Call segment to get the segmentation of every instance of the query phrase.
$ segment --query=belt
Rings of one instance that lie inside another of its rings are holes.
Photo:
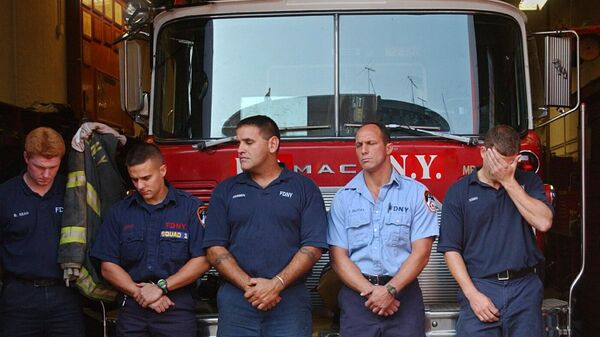
[[[485,277],[488,279],[492,279],[500,281],[505,281],[513,279],[521,278],[530,274],[536,271],[536,267],[530,267],[525,269],[517,270],[507,270]]]
[[[9,280],[14,280],[18,282],[26,284],[31,285],[34,287],[49,287],[63,284],[61,279],[49,278],[32,279],[28,279],[12,275],[8,275],[7,278]]]
[[[388,275],[374,275],[362,274],[371,284],[376,285],[384,285],[388,283],[393,277]]]

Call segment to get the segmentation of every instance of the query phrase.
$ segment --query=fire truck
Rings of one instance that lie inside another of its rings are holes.
[[[243,118],[259,114],[271,116],[283,132],[279,160],[290,169],[308,176],[319,185],[327,208],[336,192],[361,170],[356,158],[353,136],[364,121],[383,122],[391,131],[393,142],[392,164],[396,170],[425,184],[438,201],[438,220],[447,187],[482,164],[478,146],[487,130],[495,124],[509,124],[521,134],[521,168],[536,172],[543,177],[541,142],[532,122],[537,111],[529,72],[528,41],[523,13],[507,3],[493,0],[385,0],[381,1],[335,0],[321,1],[299,0],[222,1],[131,1],[127,9],[129,29],[120,37],[121,107],[147,129],[148,136],[161,148],[169,168],[167,177],[173,186],[190,192],[208,204],[214,187],[226,178],[241,172],[236,150],[235,126]],[[454,336],[459,308],[456,299],[457,286],[435,245],[429,263],[419,278],[426,306],[427,336]],[[570,39],[557,32],[545,37],[545,106],[570,106]],[[567,302],[547,298],[543,307],[548,336],[567,335]],[[218,326],[218,310],[210,305],[199,311],[199,336],[213,336]],[[313,310],[317,321],[331,314],[317,293],[313,292]],[[308,279],[308,287],[315,288],[329,256],[325,253]],[[336,336],[326,328],[315,327],[315,335]],[[146,3],[154,3],[155,7],[142,7]]]

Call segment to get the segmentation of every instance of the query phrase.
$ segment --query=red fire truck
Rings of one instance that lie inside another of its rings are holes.
[[[152,8],[128,6],[129,29],[122,38],[121,55],[122,107],[147,128],[148,134],[161,149],[169,166],[168,179],[174,186],[189,191],[207,203],[212,191],[219,182],[241,171],[236,157],[235,126],[240,119],[257,114],[268,115],[278,123],[283,134],[279,158],[287,167],[308,176],[320,186],[327,207],[336,191],[360,171],[355,155],[353,138],[358,127],[365,121],[380,121],[390,128],[393,138],[392,164],[396,170],[425,184],[440,202],[451,184],[481,164],[478,146],[484,133],[495,124],[509,124],[522,134],[522,168],[542,175],[540,138],[533,129],[534,114],[524,14],[512,6],[496,0],[454,1],[393,0],[379,1],[333,0],[327,1],[287,0],[224,1],[177,1]],[[427,309],[427,336],[453,336],[458,310],[455,298],[457,287],[435,246],[429,264],[419,278]],[[569,98],[569,88],[561,88],[570,76],[565,58],[553,57],[546,68],[546,88],[551,97],[546,105],[569,105],[552,102],[552,95]],[[565,301],[547,300],[544,307],[550,337],[564,334]],[[213,335],[218,324],[215,311],[200,312],[201,329],[198,335]],[[311,288],[317,285],[321,270],[328,260],[326,254],[314,269],[308,284]],[[327,314],[318,295],[314,293],[313,304],[315,315]],[[545,50],[552,55],[556,48],[550,42]],[[143,59],[144,50],[153,57]]]

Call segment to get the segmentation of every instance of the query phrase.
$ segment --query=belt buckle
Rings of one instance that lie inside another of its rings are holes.
[[[375,277],[376,281],[376,285],[381,285],[380,280],[380,275],[376,275]]]
[[[497,274],[497,279],[500,281],[506,281],[510,279],[510,274],[508,270],[505,270],[505,271],[498,273]]]

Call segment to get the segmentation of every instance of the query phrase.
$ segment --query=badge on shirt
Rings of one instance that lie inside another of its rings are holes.
[[[432,193],[427,190],[424,193],[424,200],[427,207],[431,212],[436,212],[437,210],[436,201],[435,203],[435,198]]]
[[[162,230],[160,234],[161,239],[162,238],[171,238],[183,240],[188,240],[188,233],[184,231],[174,230]]]
[[[208,206],[204,205],[197,207],[197,216],[200,223],[203,227],[207,227],[205,225],[205,221],[208,208]]]

